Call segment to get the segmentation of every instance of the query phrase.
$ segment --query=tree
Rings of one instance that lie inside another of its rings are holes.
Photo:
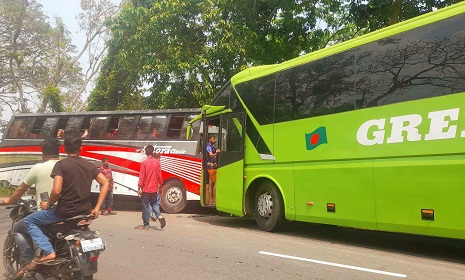
[[[107,95],[110,100],[133,100],[133,98],[122,98],[117,95],[145,97],[145,102],[149,108],[165,108],[196,107],[209,102],[216,92],[236,73],[252,65],[277,63],[323,47],[340,37],[348,36],[353,31],[344,24],[344,5],[337,5],[330,1],[292,1],[282,0],[254,1],[242,0],[204,0],[181,1],[166,0],[146,1],[133,1],[124,7],[118,18],[111,22],[112,35],[107,63],[95,90],[91,95]],[[110,91],[110,82],[119,84],[119,89]],[[324,27],[316,28],[319,21],[328,22]],[[89,109],[97,109],[95,102],[90,104]],[[121,104],[124,109],[131,104]],[[109,77],[121,77],[114,81]]]
[[[0,71],[2,79],[0,87],[3,101],[15,111],[24,112],[29,112],[28,102],[34,99],[31,94],[37,85],[37,81],[43,79],[47,74],[47,68],[41,63],[48,58],[46,50],[49,48],[49,36],[53,29],[47,24],[45,15],[40,11],[40,6],[34,1],[23,0],[19,1],[11,0],[5,0],[0,3],[0,43],[2,46],[2,50],[0,54]]]
[[[88,85],[99,70],[106,50],[104,43],[108,30],[104,23],[108,19],[116,14],[117,7],[108,0],[82,0],[81,5],[83,10],[79,18],[80,25],[87,35],[84,44],[79,51],[71,42],[71,35],[59,17],[51,21],[44,15],[41,5],[35,0],[5,0],[0,3],[0,42],[2,46],[0,50],[0,105],[9,107],[14,112],[73,110],[79,109],[86,101],[81,98]],[[86,55],[88,56],[88,67],[83,74],[79,60]],[[58,90],[56,95],[45,91],[53,88]]]
[[[431,0],[427,1],[413,0],[373,0],[369,1],[357,0],[352,0],[350,4],[350,15],[353,19],[354,23],[360,28],[365,29],[365,32],[371,32],[390,25],[427,13],[462,1],[463,0]]]
[[[125,5],[117,18],[110,22],[112,37],[109,43],[110,50],[96,88],[92,94],[88,109],[97,110],[99,102],[103,98],[113,101],[106,109],[129,108],[136,106],[140,108],[164,108],[197,107],[210,102],[212,98],[233,75],[252,65],[274,64],[347,40],[376,29],[452,4],[459,0],[408,1],[394,0],[354,1],[315,0],[311,1],[267,0],[193,0],[189,1],[173,0],[133,0]],[[139,105],[142,100],[146,106]]]
[[[80,100],[88,85],[100,71],[102,63],[106,55],[108,46],[106,43],[110,38],[110,34],[106,22],[115,17],[118,13],[118,7],[108,0],[86,0],[81,2],[81,7],[83,11],[78,18],[81,30],[85,31],[86,35],[85,43],[79,54],[75,57],[75,61],[79,60],[85,53],[89,54],[87,56],[88,66],[85,70],[83,83],[78,90],[74,93],[72,98],[71,107],[83,110],[88,102],[88,97],[80,102]]]

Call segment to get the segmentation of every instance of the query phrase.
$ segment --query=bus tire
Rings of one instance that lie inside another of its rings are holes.
[[[265,231],[272,232],[279,231],[283,226],[285,222],[284,209],[284,205],[283,200],[280,193],[275,185],[269,181],[262,181],[259,185],[255,194],[254,207],[255,219],[260,229]]]
[[[182,182],[177,180],[171,180],[167,182],[162,186],[162,194],[160,197],[160,201],[161,207],[165,212],[170,213],[177,213],[183,210],[187,204],[186,191],[184,186]]]

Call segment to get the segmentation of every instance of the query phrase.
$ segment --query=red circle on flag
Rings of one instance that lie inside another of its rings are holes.
[[[311,144],[314,145],[318,143],[319,139],[319,134],[316,134],[312,135],[312,136],[310,140]]]

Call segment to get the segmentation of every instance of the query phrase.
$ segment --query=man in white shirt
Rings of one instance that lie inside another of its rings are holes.
[[[58,139],[54,138],[44,139],[42,146],[42,155],[43,163],[39,163],[33,166],[22,183],[9,198],[4,199],[3,203],[7,205],[13,203],[21,197],[29,188],[31,186],[35,184],[37,194],[39,195],[47,191],[50,195],[54,179],[50,176],[52,170],[59,158],[59,153],[60,143]],[[24,218],[22,220],[16,223],[13,229],[13,236],[19,248],[21,257],[20,262],[24,265],[22,269],[18,271],[18,278],[22,277],[26,270],[32,270],[36,265],[32,262],[34,255],[34,251],[32,241],[24,224]],[[37,202],[38,210],[40,210],[40,200],[38,197]]]

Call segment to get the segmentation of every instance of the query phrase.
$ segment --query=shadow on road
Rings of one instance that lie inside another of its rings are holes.
[[[213,208],[205,208],[201,206],[199,201],[188,201],[186,206],[181,213],[188,214],[211,215],[216,214],[216,210]],[[124,201],[115,201],[113,207],[115,210],[119,210],[130,211],[140,212],[142,207],[141,202],[136,202],[130,201],[132,202]],[[163,212],[163,210],[160,211]]]
[[[409,255],[425,258],[435,259],[457,263],[465,264],[465,241],[461,240],[395,233],[365,230],[334,226],[296,222],[288,222],[285,227],[281,232],[275,233],[277,238],[281,235],[292,236],[327,242],[333,244],[342,244]],[[191,217],[201,222],[206,222],[216,226],[247,229],[255,231],[260,231],[260,230],[253,219],[236,217],[215,216],[211,217],[198,215]]]

